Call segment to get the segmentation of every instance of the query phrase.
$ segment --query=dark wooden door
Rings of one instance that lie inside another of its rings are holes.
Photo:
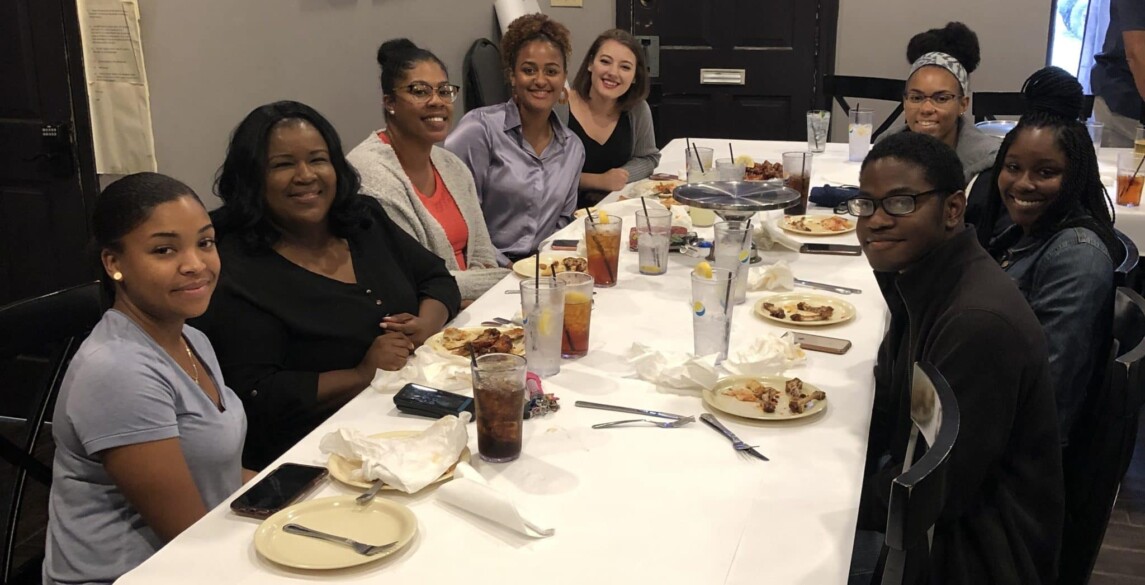
[[[71,0],[0,0],[0,115],[0,305],[91,280],[96,276],[95,266],[84,252],[89,236],[88,218],[90,205],[98,191],[82,62],[75,2]]]
[[[649,103],[654,112],[657,140],[661,144],[680,137],[699,137],[784,140],[804,140],[806,131],[805,112],[821,103],[822,75],[833,72],[838,0],[617,0],[617,26],[643,38],[658,38],[658,76],[654,77]]]

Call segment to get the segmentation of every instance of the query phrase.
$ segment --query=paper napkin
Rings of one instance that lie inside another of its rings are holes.
[[[454,472],[454,479],[437,490],[437,499],[442,502],[482,517],[530,537],[549,537],[556,533],[553,528],[542,528],[524,518],[514,503],[503,493],[488,485],[484,478],[470,465],[464,462],[458,464]]]
[[[765,250],[770,250],[778,247],[797,251],[800,249],[801,243],[788,235],[776,225],[771,215],[765,214],[763,220],[757,223],[753,229],[753,239],[758,249]]]
[[[370,387],[376,391],[384,393],[394,393],[408,383],[416,383],[447,391],[456,391],[470,388],[472,382],[470,366],[470,360],[466,357],[444,354],[424,345],[415,351],[403,368],[397,371],[378,370]]]
[[[755,376],[777,375],[805,360],[805,352],[788,337],[780,337],[773,334],[764,334],[747,346],[737,350],[730,350],[728,358],[722,364],[731,374]]]
[[[748,277],[748,290],[754,291],[771,290],[794,290],[794,276],[786,261],[781,260],[772,265],[759,268],[751,268]]]
[[[713,387],[719,378],[715,364],[716,354],[697,357],[687,353],[659,351],[638,342],[632,345],[628,353],[627,360],[634,367],[637,377],[660,386],[678,389],[691,389],[698,390]]]
[[[406,437],[381,439],[371,438],[354,429],[344,428],[327,434],[320,442],[320,451],[325,454],[336,454],[349,461],[361,461],[360,470],[355,472],[352,479],[370,482],[378,480],[407,493],[416,493],[437,479],[457,461],[468,440],[468,434],[465,426],[471,418],[469,412],[463,412],[460,417],[449,415],[437,420],[423,432]]]

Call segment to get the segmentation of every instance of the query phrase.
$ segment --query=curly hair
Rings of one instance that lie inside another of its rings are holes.
[[[232,234],[240,238],[251,251],[266,252],[279,240],[280,233],[268,215],[265,193],[269,136],[274,128],[287,121],[304,121],[313,126],[325,141],[337,179],[335,194],[328,216],[329,228],[335,236],[346,237],[355,230],[370,227],[366,206],[358,195],[361,182],[358,173],[346,160],[338,134],[326,118],[309,106],[295,101],[280,101],[255,108],[239,124],[232,133],[225,159],[216,176],[215,193],[225,203],[211,214],[220,239]]]
[[[1003,170],[1007,154],[1018,136],[1025,131],[1035,128],[1051,130],[1057,146],[1067,158],[1058,196],[1046,208],[1029,230],[1032,236],[1047,237],[1063,229],[1083,226],[1099,235],[1116,264],[1121,261],[1124,251],[1114,229],[1114,218],[1110,210],[1114,207],[1100,177],[1096,153],[1087,129],[1079,119],[1083,95],[1082,87],[1075,77],[1059,67],[1046,67],[1036,72],[1025,81],[1022,91],[1029,109],[1004,139],[999,149],[994,167],[999,174]],[[1005,209],[1000,188],[996,179],[991,183],[982,223],[976,227],[979,242],[988,249],[994,234],[992,228]]]
[[[952,194],[964,190],[966,185],[962,164],[955,150],[941,140],[925,134],[913,132],[902,132],[888,136],[874,145],[861,164],[860,172],[872,163],[885,158],[891,158],[917,166],[923,170],[926,181],[935,189]]]
[[[934,52],[941,52],[950,55],[959,61],[968,74],[973,73],[979,65],[981,59],[979,42],[977,34],[963,23],[959,22],[949,22],[942,28],[935,28],[915,35],[908,43],[906,54],[908,63],[913,64],[918,58],[927,53]]]
[[[592,75],[588,70],[595,59],[600,48],[606,41],[615,41],[630,50],[635,56],[635,73],[632,84],[629,88],[617,101],[618,109],[622,112],[626,112],[640,102],[646,99],[649,93],[650,83],[645,54],[643,48],[630,33],[621,29],[611,29],[599,35],[586,53],[581,65],[574,78],[571,87],[581,98],[588,100],[592,82]]]
[[[562,24],[541,13],[534,13],[521,16],[511,22],[505,34],[501,40],[501,51],[503,65],[507,74],[515,68],[518,55],[522,47],[528,43],[537,40],[545,41],[553,45],[562,54],[562,64],[567,70],[567,62],[572,50],[569,29]]]
[[[405,72],[414,69],[418,63],[428,61],[438,64],[448,78],[448,71],[444,63],[433,53],[416,45],[408,39],[404,38],[387,40],[379,46],[376,55],[376,59],[380,69],[380,85],[384,95],[390,95],[394,93],[396,82]]]

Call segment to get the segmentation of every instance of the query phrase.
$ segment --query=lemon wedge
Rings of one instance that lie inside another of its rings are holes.
[[[548,310],[543,310],[539,316],[537,327],[537,331],[540,336],[547,336],[552,330],[552,312]]]
[[[740,155],[735,157],[734,164],[742,164],[749,167],[754,166],[754,161],[751,156],[747,155]]]
[[[610,218],[607,212],[603,210],[597,210],[598,223],[605,224],[609,223]]]
[[[710,279],[713,278],[713,274],[712,267],[710,263],[706,261],[701,261],[695,265],[694,272],[702,278]]]
[[[648,264],[650,265],[640,265],[639,269],[641,273],[650,274],[654,274],[660,272],[661,268],[659,266]]]

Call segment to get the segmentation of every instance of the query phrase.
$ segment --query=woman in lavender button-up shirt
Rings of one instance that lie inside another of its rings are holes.
[[[585,157],[583,145],[552,111],[557,102],[566,100],[566,64],[572,49],[568,29],[542,14],[530,14],[514,20],[501,41],[501,50],[513,96],[507,103],[475,109],[467,113],[445,142],[445,147],[464,161],[471,170],[491,238],[498,251],[498,262],[504,265],[535,252],[543,240],[571,221],[576,206],[578,181]]]

